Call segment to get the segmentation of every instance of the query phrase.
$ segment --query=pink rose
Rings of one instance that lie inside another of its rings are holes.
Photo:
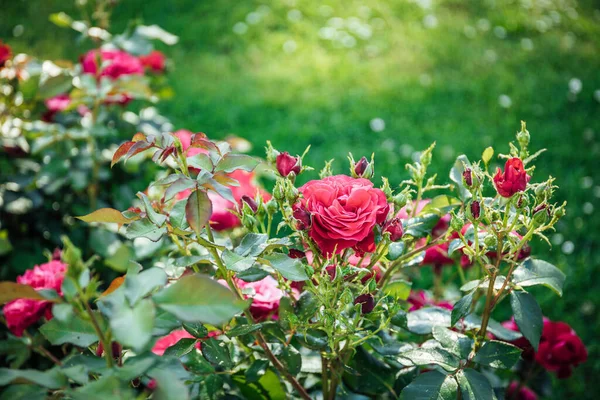
[[[193,338],[193,336],[183,329],[179,329],[173,331],[167,335],[157,340],[152,348],[152,352],[157,355],[162,356],[168,348],[173,346],[178,343],[181,339],[188,338]],[[200,344],[199,341],[196,345],[196,348],[200,348]]]
[[[69,95],[65,93],[66,94],[60,94],[51,98],[45,100],[45,104],[48,110],[42,115],[41,119],[46,122],[53,122],[55,114],[64,111],[68,107],[71,102]]]
[[[7,325],[10,331],[17,336],[22,336],[24,330],[31,325],[35,323],[44,315],[48,320],[52,318],[51,308],[53,304],[47,301],[28,299],[17,299],[7,303],[4,307],[3,310]],[[37,290],[42,289],[55,289],[59,295],[62,295],[61,288],[67,266],[63,263],[59,261],[54,260],[47,263],[36,266],[17,278],[17,283],[30,286]]]
[[[164,54],[159,51],[155,50],[150,53],[146,55],[138,57],[143,66],[147,68],[156,73],[161,73],[165,71],[166,65],[166,58]]]
[[[11,59],[12,53],[11,48],[9,45],[5,44],[0,41],[0,69],[4,67],[7,61]]]
[[[254,318],[258,320],[264,320],[270,317],[277,317],[277,313],[279,306],[280,300],[285,294],[278,286],[277,282],[272,276],[268,276],[261,280],[254,282],[245,282],[241,280],[236,280],[236,283],[240,289],[253,289],[255,293],[252,295],[245,295],[246,298],[252,298],[252,303],[250,307],[250,311]]]
[[[506,399],[513,400],[537,400],[538,398],[535,392],[529,388],[525,386],[520,386],[518,382],[513,381],[509,386],[506,391]]]
[[[104,76],[108,77],[114,80],[121,76],[130,75],[144,75],[144,68],[139,59],[128,53],[120,50],[91,50],[82,57],[81,62],[83,68],[83,72],[87,74],[91,74],[99,77]],[[100,74],[97,72],[101,68]]]
[[[434,299],[427,296],[426,292],[422,290],[412,291],[411,292],[407,300],[411,305],[410,311],[415,311],[420,309],[426,306],[436,306],[450,310],[453,310],[453,305],[446,301],[437,301]]]
[[[378,224],[384,223],[389,210],[385,194],[379,189],[373,188],[373,184],[369,180],[341,175],[337,175],[318,180],[309,181],[298,190],[304,195],[297,206],[311,213],[311,225],[309,231],[309,235],[324,254],[340,253],[347,248],[354,248],[358,253],[373,252],[375,248],[373,228]]]

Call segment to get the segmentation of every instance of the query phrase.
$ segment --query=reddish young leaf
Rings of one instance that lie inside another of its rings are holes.
[[[0,282],[0,305],[1,305],[14,300],[23,298],[27,299],[44,300],[48,300],[40,294],[34,289],[30,286],[17,283],[13,282]]]
[[[116,151],[113,156],[111,164],[111,168],[126,154],[135,143],[133,142],[128,141],[128,142],[123,143]]]
[[[125,277],[126,276],[121,276],[114,279],[109,286],[99,297],[103,297],[108,295],[115,291],[116,290],[124,283]]]
[[[133,220],[125,217],[120,211],[110,208],[101,208],[85,216],[75,217],[85,222],[118,223],[119,227],[124,224],[132,222]]]
[[[191,228],[199,235],[201,230],[208,222],[212,213],[212,204],[206,192],[201,190],[195,190],[189,197],[185,209],[186,219]]]

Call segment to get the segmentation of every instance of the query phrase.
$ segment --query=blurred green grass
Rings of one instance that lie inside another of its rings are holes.
[[[553,247],[537,243],[534,254],[555,263],[568,274],[564,299],[557,300],[548,291],[540,291],[544,313],[552,319],[563,319],[574,327],[587,345],[591,357],[568,381],[554,381],[554,398],[595,399],[597,391],[588,385],[600,371],[597,310],[600,305],[600,252],[600,175],[597,171],[600,152],[600,6],[597,2],[501,0],[340,1],[289,0],[276,3],[226,0],[217,2],[130,0],[116,6],[113,33],[123,30],[131,17],[158,24],[181,37],[175,48],[162,48],[172,60],[170,79],[176,96],[160,105],[161,111],[172,119],[176,127],[205,132],[216,139],[233,133],[252,141],[257,155],[268,138],[276,148],[300,154],[309,143],[313,147],[305,162],[320,168],[324,160],[335,158],[337,173],[347,168],[345,157],[350,150],[357,157],[375,152],[377,174],[387,176],[396,184],[406,177],[404,166],[415,152],[437,140],[434,167],[442,184],[456,156],[463,153],[475,160],[487,146],[493,145],[497,153],[506,152],[522,119],[527,121],[534,148],[548,148],[538,162],[534,180],[542,180],[550,174],[558,178],[558,201],[569,201],[568,214],[552,237]],[[74,12],[71,3],[53,0],[3,1],[0,17],[0,37],[19,51],[25,51],[41,58],[75,58],[87,48],[71,46],[76,34],[53,26],[46,16],[59,11]],[[386,128],[372,130],[382,120]]]

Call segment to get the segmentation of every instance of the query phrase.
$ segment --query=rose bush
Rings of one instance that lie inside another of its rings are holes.
[[[452,399],[536,398],[546,392],[539,384],[548,372],[564,379],[587,358],[587,350],[575,332],[565,323],[546,320],[528,287],[542,284],[560,295],[565,275],[551,264],[529,256],[531,241],[556,225],[566,206],[552,203],[553,179],[533,182],[528,142],[500,157],[508,160],[503,173],[489,174],[492,150],[486,149],[482,161],[471,163],[462,155],[451,172],[452,186],[438,184],[426,174],[435,147],[426,148],[415,163],[406,166],[411,177],[395,190],[385,178],[379,188],[373,183],[374,159],[350,160],[349,175],[333,174],[328,163],[318,177],[300,185],[296,181],[312,170],[302,159],[267,146],[267,160],[256,173],[260,160],[235,152],[229,142],[212,141],[204,134],[181,130],[173,133],[137,134],[114,151],[113,165],[145,151],[164,171],[122,211],[105,207],[79,218],[92,224],[114,224],[125,240],[154,242],[160,250],[142,264],[131,261],[123,275],[104,286],[94,264],[95,258],[85,260],[80,250],[64,237],[60,258],[27,272],[15,282],[3,282],[4,317],[15,335],[31,340],[31,349],[57,365],[35,375],[24,369],[0,369],[0,376],[7,383],[22,379],[31,383],[26,389],[39,393],[75,397],[98,392],[126,399],[135,397],[176,398],[237,396],[244,398],[335,398],[353,394],[375,397],[413,399],[424,395]],[[501,324],[491,318],[497,308],[510,309],[514,319]],[[276,178],[271,194],[260,186],[261,174]],[[71,367],[82,368],[88,379],[73,379]],[[431,270],[434,282],[431,292],[421,276]],[[446,194],[427,196],[433,191],[447,190]]]

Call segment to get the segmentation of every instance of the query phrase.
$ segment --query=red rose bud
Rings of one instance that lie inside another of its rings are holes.
[[[334,265],[330,265],[325,268],[326,272],[329,276],[330,277],[330,281],[334,281],[334,280],[336,276],[336,266]]]
[[[515,193],[524,191],[530,179],[530,177],[524,169],[522,161],[518,158],[512,158],[506,161],[504,171],[498,168],[493,180],[498,193],[503,197],[509,198],[513,196]]]
[[[403,228],[401,220],[398,218],[394,218],[387,222],[384,231],[390,233],[390,239],[393,243],[401,239],[403,235]]]
[[[354,173],[355,173],[357,177],[367,178],[368,179],[372,177],[373,175],[373,169],[371,165],[365,157],[364,156],[355,164],[354,169]]]
[[[152,391],[156,389],[157,385],[156,381],[155,379],[151,379],[146,386],[148,389]]]
[[[291,156],[288,152],[283,152],[278,155],[276,159],[276,165],[277,169],[281,176],[286,177],[292,172],[293,172],[297,175],[301,172],[301,161],[299,157],[295,157]]]
[[[257,212],[258,208],[258,206],[255,200],[249,196],[247,195],[243,195],[241,199],[243,203],[247,204],[251,210],[255,213]]]
[[[112,357],[116,359],[120,357],[122,350],[122,346],[117,342],[112,342],[111,345]],[[104,353],[104,348],[102,342],[100,342],[96,350],[96,354],[98,357],[102,357]]]
[[[471,214],[474,219],[479,219],[481,211],[480,201],[474,201],[470,204],[470,208]]]
[[[288,255],[289,257],[293,259],[297,259],[306,257],[306,255],[303,251],[295,249],[290,249]]]
[[[294,209],[293,214],[294,220],[295,218],[297,222],[296,226],[297,230],[306,230],[310,227],[311,223],[311,216],[309,212],[304,209],[298,207]]]
[[[164,72],[166,63],[166,57],[162,52],[154,50],[147,55],[140,56],[139,59],[143,66],[147,68],[156,73]]]
[[[354,300],[354,304],[361,304],[361,310],[363,314],[366,314],[371,312],[374,308],[375,303],[374,300],[373,296],[370,294],[363,294],[359,296]]]
[[[535,392],[525,386],[520,385],[518,382],[514,381],[509,386],[506,391],[506,399],[523,400],[537,400],[538,398]]]
[[[465,184],[467,187],[471,187],[473,184],[472,177],[472,173],[471,169],[467,168],[466,168],[463,173],[463,177]]]
[[[55,261],[59,261],[61,260],[62,250],[59,248],[55,248],[55,249],[52,254],[52,260]]]

